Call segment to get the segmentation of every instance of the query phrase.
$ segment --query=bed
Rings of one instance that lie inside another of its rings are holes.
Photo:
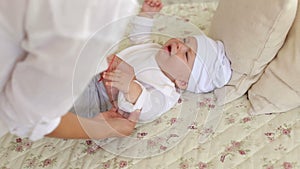
[[[208,169],[229,169],[233,168],[240,169],[262,168],[267,169],[284,168],[282,169],[300,168],[300,108],[283,113],[254,116],[247,114],[250,105],[246,95],[224,106],[216,106],[215,97],[212,93],[204,94],[194,94],[185,92],[176,106],[158,119],[145,125],[140,125],[129,138],[119,139],[113,138],[101,140],[80,140],[45,138],[35,142],[9,134],[0,138],[0,169],[39,168],[63,168],[74,169],[89,168],[147,168],[151,169],[176,168],[185,169],[189,168]],[[181,20],[190,22],[204,32],[208,32],[211,20],[218,2],[193,2],[186,4],[173,3],[165,6],[162,12],[167,15],[175,15],[180,16]],[[164,24],[157,24],[156,30],[169,29]],[[173,22],[161,19],[160,22]],[[188,31],[178,33],[189,34]],[[179,30],[178,26],[171,29]]]

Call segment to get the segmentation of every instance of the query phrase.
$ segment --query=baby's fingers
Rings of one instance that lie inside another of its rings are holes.
[[[146,3],[150,6],[153,7],[158,6],[162,3],[161,2],[160,0],[146,0],[145,3]]]
[[[111,82],[106,82],[106,85],[114,87],[121,91],[125,91],[122,89],[125,87],[122,86],[122,82],[116,81],[109,81]]]
[[[122,76],[120,71],[118,70],[116,70],[112,72],[105,72],[103,73],[103,77],[105,80],[112,81],[118,81],[121,77]]]
[[[118,89],[119,91],[119,89],[120,88],[116,87],[116,85],[117,87],[116,82],[115,82],[109,81],[111,82],[106,82],[104,83],[108,86],[114,87]]]
[[[163,7],[163,4],[159,2],[156,6],[160,11]]]

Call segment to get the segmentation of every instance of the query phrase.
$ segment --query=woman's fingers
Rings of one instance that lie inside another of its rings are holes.
[[[135,110],[135,111],[130,113],[128,119],[130,121],[134,123],[135,123],[139,120],[140,114],[141,111],[139,110]]]

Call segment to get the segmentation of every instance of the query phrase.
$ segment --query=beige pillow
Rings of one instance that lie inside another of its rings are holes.
[[[223,41],[226,53],[231,63],[233,73],[230,82],[223,88],[215,90],[215,94],[217,98],[217,103],[222,104],[227,103],[238,98],[246,93],[250,86],[258,80],[267,64],[272,60],[282,45],[291,26],[294,19],[297,7],[297,0],[220,0],[216,13],[213,19],[210,32],[210,36],[215,39]]]
[[[287,40],[275,59],[272,61],[266,69],[260,80],[251,87],[248,94],[250,102],[252,106],[252,113],[257,114],[270,113],[287,111],[294,108],[300,106],[300,2],[298,5],[298,12],[296,18],[292,27],[288,35]]]

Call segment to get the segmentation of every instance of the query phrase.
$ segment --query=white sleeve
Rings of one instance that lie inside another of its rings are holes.
[[[138,109],[141,109],[141,112],[139,120],[141,122],[147,122],[155,120],[157,118],[164,113],[171,109],[178,101],[180,95],[176,92],[175,88],[171,86],[164,86],[165,91],[154,89],[156,88],[150,87],[145,87],[140,83],[136,82],[142,87],[142,92],[134,105],[126,100],[124,94],[120,92],[118,96],[118,105],[120,109],[126,112],[132,112]]]
[[[153,19],[139,16],[135,16],[132,20],[131,23],[132,29],[129,36],[132,45],[133,44],[140,44],[150,42],[152,41],[150,36],[152,31],[153,23]]]
[[[135,104],[133,104],[127,101],[124,95],[124,93],[120,92],[119,91],[118,98],[118,105],[120,109],[126,112],[132,112],[139,109],[142,109],[146,98],[147,98],[148,93],[144,86],[140,83],[138,81],[134,80],[142,89],[142,91]]]
[[[104,1],[92,0],[88,1],[84,0],[67,0],[63,1],[59,0],[43,1],[37,0],[17,1],[4,0],[0,2],[0,49],[1,53],[0,60],[1,66],[7,63],[8,66],[1,72],[0,83],[0,134],[4,134],[9,131],[14,134],[36,140],[41,138],[55,129],[58,125],[60,121],[60,117],[66,113],[72,105],[73,100],[81,93],[72,93],[72,87],[74,91],[73,77],[76,66],[76,60],[84,44],[94,32],[105,25],[122,17],[132,15],[137,4],[134,0],[124,1],[116,0]],[[92,77],[97,68],[97,61],[90,59],[85,59],[83,71],[77,78],[81,80],[76,86],[78,91],[82,91]],[[103,46],[112,46],[115,41],[108,41],[104,38],[102,45],[98,46],[97,51],[90,51],[96,53],[100,58],[99,50],[104,51]],[[121,36],[112,36],[113,39],[119,40]]]

